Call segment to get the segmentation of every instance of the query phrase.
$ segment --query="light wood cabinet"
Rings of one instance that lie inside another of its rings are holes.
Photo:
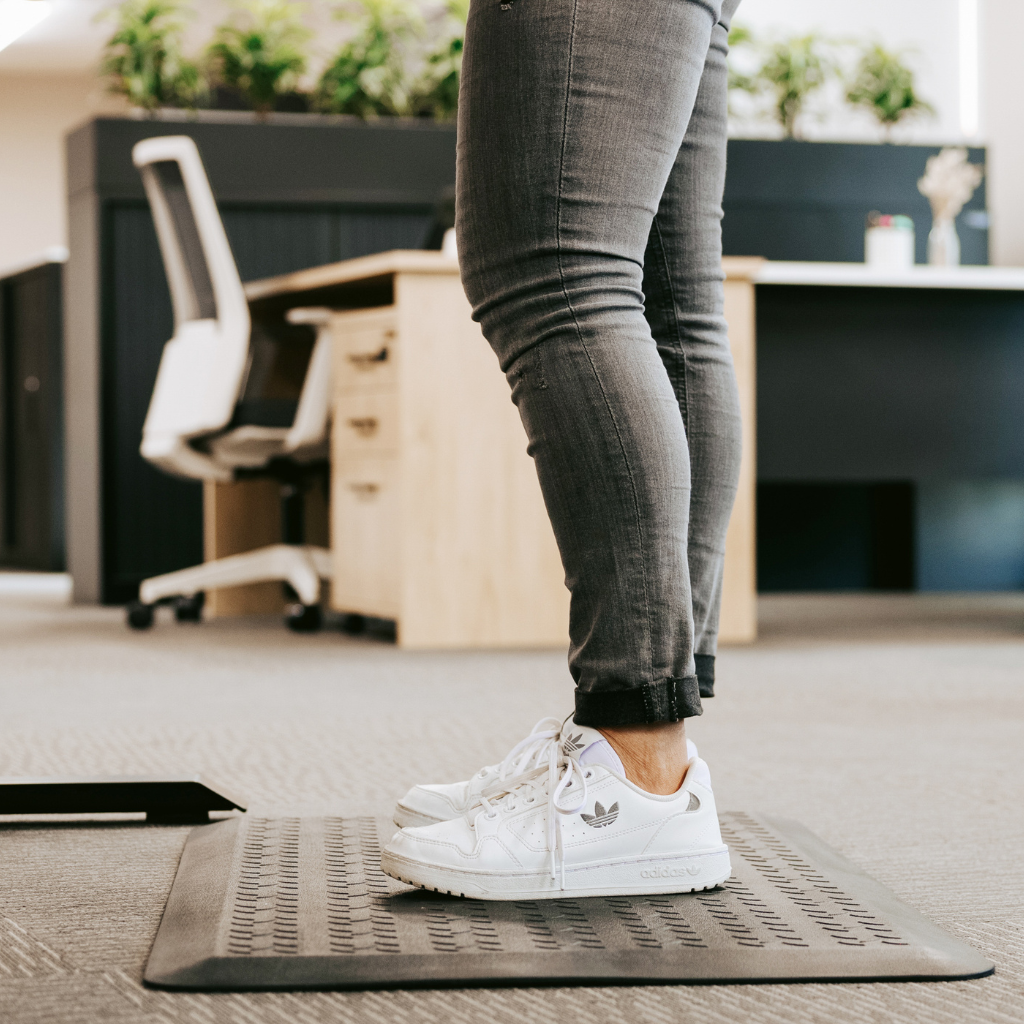
[[[765,261],[759,258],[726,257],[722,262],[725,272],[724,307],[738,386],[743,429],[743,451],[738,488],[726,540],[719,639],[722,644],[740,644],[753,642],[757,635],[756,552],[756,318],[754,277]]]
[[[472,319],[455,263],[434,254],[396,254],[391,273],[393,304],[383,308],[338,312],[333,317],[335,392],[332,434],[332,549],[335,568],[330,601],[337,610],[395,618],[399,644],[419,648],[561,646],[567,643],[568,599],[559,558],[520,420],[497,362]]]

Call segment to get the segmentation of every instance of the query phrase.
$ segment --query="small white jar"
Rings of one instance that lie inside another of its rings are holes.
[[[901,215],[892,216],[873,213],[869,215],[865,235],[865,261],[867,265],[880,269],[901,270],[914,266],[915,261],[915,235],[913,221],[908,217]]]

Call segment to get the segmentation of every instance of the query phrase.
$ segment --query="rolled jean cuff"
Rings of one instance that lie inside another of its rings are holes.
[[[698,679],[696,675],[679,678],[670,678],[628,689],[592,691],[575,690],[575,724],[599,728],[677,721],[702,714]]]
[[[709,698],[714,696],[715,668],[715,656],[698,654],[695,657],[697,678],[699,685],[699,693],[701,698]]]

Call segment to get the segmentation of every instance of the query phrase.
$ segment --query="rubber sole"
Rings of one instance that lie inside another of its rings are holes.
[[[384,850],[381,859],[382,870],[391,877],[415,887],[459,897],[499,901],[600,896],[626,896],[682,893],[712,889],[730,877],[731,865],[727,847],[674,858],[646,858],[603,865],[592,865],[565,869],[565,889],[544,873],[505,874],[464,871],[414,861]]]

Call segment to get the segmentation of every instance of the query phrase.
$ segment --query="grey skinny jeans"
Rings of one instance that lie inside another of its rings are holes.
[[[738,481],[741,416],[723,312],[721,205],[725,176],[728,24],[740,0],[471,0],[459,104],[456,228],[464,288],[509,383],[524,425],[571,592],[569,667],[577,686],[575,722],[598,727],[672,721],[701,713],[700,697],[712,694],[725,535]]]

